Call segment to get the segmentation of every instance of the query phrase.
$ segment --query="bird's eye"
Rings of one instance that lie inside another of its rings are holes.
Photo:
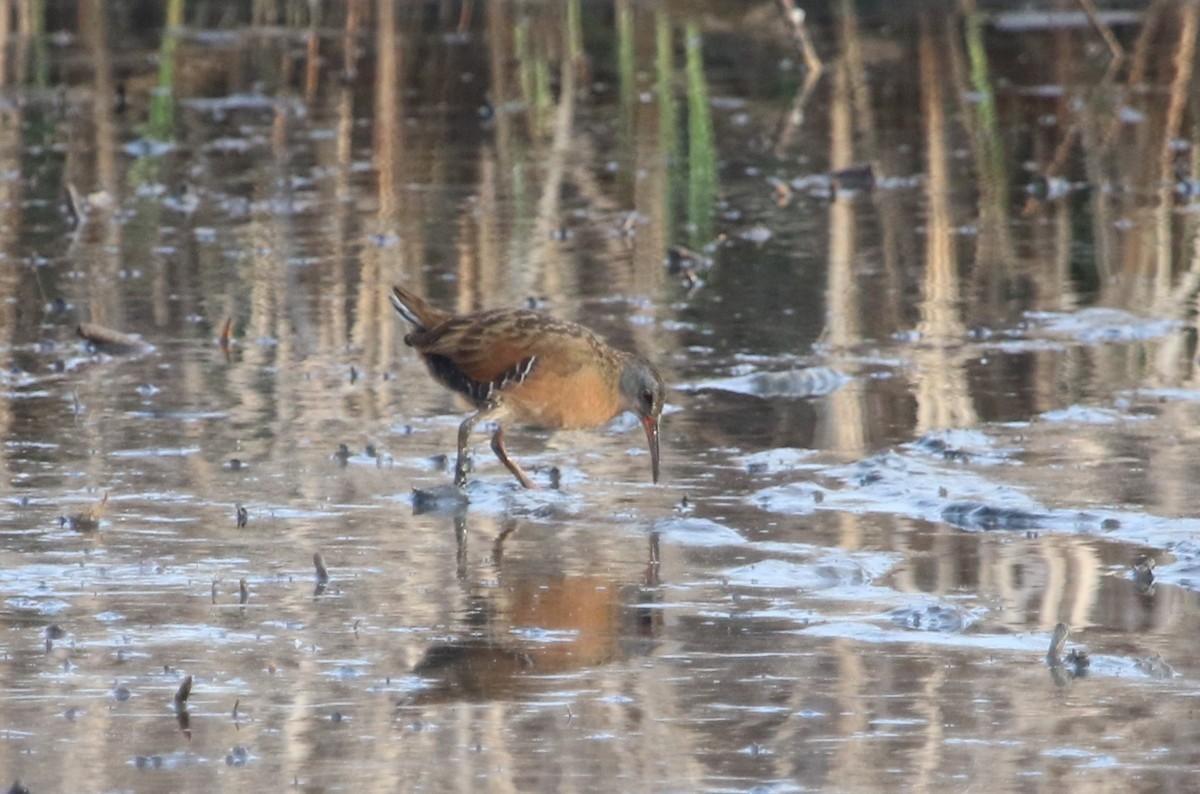
[[[643,402],[648,405],[653,405],[653,393],[649,390],[643,390],[640,396]]]

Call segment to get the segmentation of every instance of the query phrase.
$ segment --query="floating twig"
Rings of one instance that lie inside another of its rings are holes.
[[[806,17],[804,10],[796,8],[794,0],[779,0],[780,5],[808,69],[813,72],[818,73],[824,68],[822,62],[817,54],[805,24]]]
[[[1123,61],[1125,57],[1125,51],[1113,33],[1108,24],[1103,21],[1095,4],[1094,0],[1079,0],[1079,4],[1083,8],[1092,24],[1096,29],[1110,51],[1116,63]]]
[[[84,322],[77,325],[77,334],[86,341],[95,351],[116,355],[135,352],[145,349],[149,346],[137,337],[93,323]]]
[[[218,346],[227,362],[230,360],[231,353],[233,318],[228,316],[223,323],[218,335]]]

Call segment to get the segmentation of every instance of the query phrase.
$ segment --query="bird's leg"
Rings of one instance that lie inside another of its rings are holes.
[[[493,418],[499,420],[507,413],[502,401],[492,398],[473,414],[464,419],[459,428],[458,437],[458,450],[455,468],[455,486],[464,487],[466,483],[466,470],[469,436],[476,424],[482,420]],[[498,425],[491,441],[491,448],[497,457],[525,488],[532,489],[537,487],[524,471],[509,457],[505,448],[502,424]]]
[[[517,463],[508,456],[504,443],[504,434],[502,424],[496,430],[491,439],[491,447],[495,455],[520,482],[525,489],[536,489],[537,485],[533,482]]]
[[[454,481],[456,486],[464,487],[466,483],[466,467],[468,452],[467,448],[470,434],[474,427],[480,420],[485,419],[497,413],[500,408],[500,404],[495,402],[487,402],[478,411],[464,419],[459,428],[458,435],[457,457],[455,467],[455,474]]]

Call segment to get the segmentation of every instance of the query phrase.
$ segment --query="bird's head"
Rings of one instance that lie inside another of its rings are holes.
[[[661,377],[655,368],[644,360],[631,356],[626,362],[622,370],[620,380],[620,392],[622,409],[632,412],[638,417],[645,431],[650,450],[653,482],[657,483],[659,478],[659,420],[664,406],[665,390]]]

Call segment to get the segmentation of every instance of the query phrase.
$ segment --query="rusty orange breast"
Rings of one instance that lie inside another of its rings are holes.
[[[518,420],[550,429],[578,429],[595,427],[606,423],[620,412],[620,404],[616,382],[600,368],[585,366],[572,373],[561,373],[550,370],[540,372],[535,369],[528,379],[505,397]]]

